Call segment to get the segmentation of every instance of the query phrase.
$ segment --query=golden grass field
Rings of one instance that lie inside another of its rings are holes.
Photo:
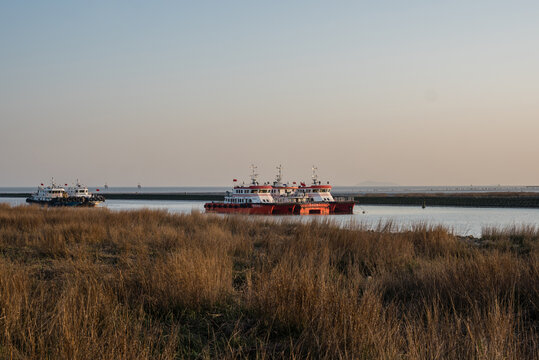
[[[380,225],[376,231],[358,228],[343,229],[323,220],[305,225],[285,220],[280,223],[254,218],[207,216],[202,214],[172,215],[162,211],[134,211],[112,212],[105,209],[44,209],[32,206],[12,207],[0,204],[0,359],[203,359],[208,358],[381,359],[539,359],[539,229],[532,227],[505,229],[485,229],[482,240],[457,238],[443,228],[420,225],[409,231],[395,232],[392,224]]]

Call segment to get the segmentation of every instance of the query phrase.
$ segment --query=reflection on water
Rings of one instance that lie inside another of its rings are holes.
[[[371,228],[383,223],[390,221],[396,226],[403,230],[415,224],[422,223],[433,225],[442,225],[459,235],[472,235],[477,237],[481,235],[481,229],[486,226],[492,226],[503,227],[511,225],[528,224],[539,226],[539,209],[487,208],[428,207],[424,209],[420,207],[400,206],[379,206],[370,205],[366,206],[356,206],[353,215],[329,215],[325,216],[309,215],[302,216],[264,217],[278,220],[285,218],[294,221],[310,221],[314,219],[329,219],[345,226],[350,225],[362,225]],[[202,201],[170,201],[148,200],[107,200],[102,206],[112,210],[131,210],[147,208],[152,209],[163,209],[173,213],[188,213],[194,210],[204,212]],[[13,205],[25,204],[25,198],[0,198],[0,202],[7,202]]]

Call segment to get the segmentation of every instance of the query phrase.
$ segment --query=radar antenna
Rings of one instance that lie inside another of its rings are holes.
[[[253,164],[251,164],[251,179],[252,185],[256,185],[258,184],[257,177],[258,179],[258,174],[256,172],[257,167]]]

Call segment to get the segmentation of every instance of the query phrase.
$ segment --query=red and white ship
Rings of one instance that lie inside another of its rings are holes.
[[[267,183],[260,185],[257,179],[256,168],[253,164],[250,185],[234,186],[233,191],[227,191],[223,202],[211,202],[204,205],[206,212],[248,214],[275,215],[299,215],[318,214],[322,215],[335,214],[353,214],[354,201],[336,201],[331,194],[331,184],[322,185],[316,174],[316,169],[313,165],[312,184],[308,187],[304,182],[297,186],[295,182],[291,184],[282,184],[282,166],[277,167],[279,172],[273,184]]]

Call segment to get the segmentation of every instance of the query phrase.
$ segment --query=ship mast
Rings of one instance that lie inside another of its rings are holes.
[[[313,164],[312,169],[312,179],[313,185],[317,185],[318,183],[318,177],[316,173],[317,167],[316,168]]]
[[[280,186],[282,183],[282,166],[280,163],[280,165],[276,167],[278,171],[278,173],[275,178],[275,184],[276,186]]]
[[[251,164],[251,179],[252,185],[258,185],[258,181],[257,180],[258,174],[256,172],[257,167],[253,164]]]

